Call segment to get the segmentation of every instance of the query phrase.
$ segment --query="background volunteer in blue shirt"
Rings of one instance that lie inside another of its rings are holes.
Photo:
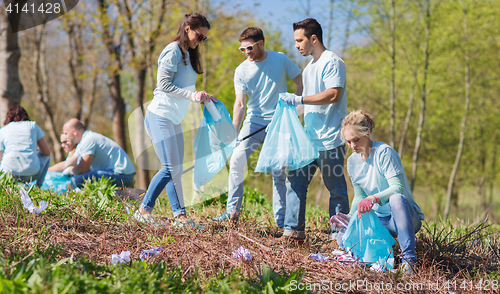
[[[243,138],[269,124],[274,114],[279,98],[279,93],[287,91],[287,76],[298,86],[297,93],[302,94],[301,69],[296,65],[283,53],[266,51],[264,47],[265,38],[261,28],[249,27],[244,30],[239,37],[240,49],[248,58],[235,69],[234,82],[236,98],[233,111],[233,124],[236,130],[239,130],[245,114],[245,106],[247,110],[246,118],[239,133],[239,139]],[[213,220],[223,220],[228,219],[237,220],[240,214],[243,194],[244,171],[248,158],[257,148],[263,144],[266,134],[264,130],[241,142],[235,149],[230,162],[228,196],[226,212]],[[273,172],[273,209],[275,221],[279,227],[283,227],[286,204],[286,188],[285,184],[286,172]],[[248,94],[248,103],[245,99]]]
[[[186,222],[194,227],[201,229],[204,227],[195,224],[193,220],[187,220],[181,178],[183,171],[184,143],[181,121],[186,116],[190,102],[201,103],[208,100],[217,101],[215,98],[204,92],[195,91],[197,75],[202,73],[198,45],[206,40],[210,25],[206,17],[198,13],[186,14],[179,28],[173,42],[167,45],[162,52],[158,60],[157,87],[154,91],[154,98],[148,107],[145,117],[145,128],[152,141],[156,153],[161,163],[161,168],[151,181],[140,208],[134,215],[137,220],[153,224],[160,224],[151,215],[156,200],[165,187],[175,218],[182,222]]]
[[[66,192],[68,187],[71,183],[71,176],[72,176],[69,172],[70,167],[69,166],[63,171],[63,165],[56,164],[49,168],[46,177],[44,184],[40,189],[47,190],[53,190],[59,193],[63,193]],[[69,160],[74,153],[77,145],[69,145],[68,142],[63,139],[63,135],[61,133],[61,146],[67,154],[66,160]],[[79,162],[78,158],[76,164],[78,164]]]
[[[347,221],[357,212],[356,216],[360,218],[362,213],[366,213],[373,209],[384,225],[394,237],[397,237],[402,253],[402,267],[405,272],[413,272],[412,266],[417,260],[415,249],[415,233],[419,231],[424,215],[414,200],[407,177],[399,156],[395,150],[385,143],[371,140],[371,134],[375,125],[371,116],[362,110],[358,110],[350,113],[344,120],[342,126],[342,138],[354,152],[347,160],[347,169],[354,188],[354,195],[349,216],[338,214]]]
[[[310,164],[302,168],[288,172],[287,183],[287,205],[284,235],[300,239],[305,238],[305,216],[307,192],[308,186],[318,168],[321,172],[325,186],[330,191],[329,208],[330,217],[340,212],[347,213],[349,209],[347,190],[344,174],[344,158],[345,148],[340,136],[340,129],[343,119],[347,114],[346,81],[346,67],[342,59],[323,45],[321,25],[315,19],[309,18],[293,24],[295,46],[303,56],[312,56],[313,58],[303,71],[303,97],[288,93],[282,97],[287,104],[297,106],[305,103],[304,112],[305,131],[319,152],[319,157]],[[332,232],[332,237],[335,237],[336,232]]]
[[[64,170],[68,167],[68,172],[74,175],[71,179],[72,188],[81,187],[85,180],[93,177],[97,179],[104,177],[111,179],[118,187],[131,187],[134,181],[135,167],[126,153],[119,145],[110,139],[100,134],[85,129],[84,125],[77,118],[73,118],[64,124],[61,139],[71,145],[77,145],[74,153],[65,161],[53,166],[53,170],[60,169]]]
[[[50,162],[50,150],[48,144],[44,138],[45,134],[35,122],[30,120],[29,116],[24,108],[19,105],[14,105],[8,111],[4,122],[4,126],[0,130],[0,169],[3,173],[2,176],[8,173],[18,180],[24,182],[30,182],[36,179],[36,186],[41,187],[45,178]]]

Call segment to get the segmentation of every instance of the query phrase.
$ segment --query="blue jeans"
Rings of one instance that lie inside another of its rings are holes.
[[[417,212],[402,194],[394,194],[389,199],[389,204],[392,215],[384,217],[379,217],[384,226],[385,226],[394,237],[397,237],[403,257],[403,260],[414,264],[417,259],[415,251],[415,233],[419,231],[421,227],[421,221]]]
[[[318,167],[322,174],[323,180],[326,187],[330,191],[329,208],[330,217],[340,212],[346,214],[349,212],[349,205],[348,200],[347,187],[344,175],[344,145],[332,149],[319,152],[319,156],[315,161],[304,167],[293,171],[289,171],[286,182],[287,193],[286,196],[287,209],[285,215],[285,231],[305,231],[305,219],[307,192],[308,187]]]
[[[249,157],[255,150],[263,144],[266,135],[266,131],[262,130],[251,137],[241,142],[234,150],[230,161],[229,180],[227,207],[227,212],[232,213],[239,214],[241,210],[241,206],[243,198],[244,178],[245,168]],[[286,171],[281,172],[273,172],[273,211],[275,220],[278,226],[283,227],[285,217],[286,203],[286,187],[285,183],[286,177]],[[238,138],[242,138],[265,126],[257,124],[244,122]]]
[[[40,166],[39,170],[36,175],[28,176],[17,176],[13,175],[14,177],[15,178],[23,182],[30,182],[34,180],[36,180],[36,184],[39,188],[40,187],[42,186],[48,170],[50,163],[50,159],[51,159],[50,155],[48,156],[43,156],[38,150],[38,157]]]
[[[140,207],[149,212],[152,212],[156,200],[164,188],[165,188],[175,217],[182,214],[186,214],[184,203],[182,184],[181,179],[183,171],[184,141],[181,124],[175,125],[169,120],[163,117],[157,115],[147,110],[144,122],[147,134],[151,138],[155,152],[161,163],[161,168],[155,175],[151,181]]]
[[[113,183],[119,187],[131,187],[134,182],[134,174],[121,174],[117,173],[112,170],[91,170],[84,174],[79,175],[75,175],[71,177],[71,185],[73,188],[82,187],[85,181],[85,180],[94,178],[97,180],[103,177],[111,179]]]

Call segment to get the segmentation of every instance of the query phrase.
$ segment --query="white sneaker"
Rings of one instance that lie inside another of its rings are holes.
[[[160,225],[166,225],[166,224],[163,220],[157,221],[155,219],[151,214],[141,214],[138,210],[134,213],[133,218],[135,219],[139,222],[146,224],[162,226]]]

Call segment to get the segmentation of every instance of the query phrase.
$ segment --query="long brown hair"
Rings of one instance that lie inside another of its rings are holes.
[[[4,125],[6,125],[10,123],[10,122],[29,121],[30,121],[29,115],[28,114],[24,108],[19,105],[13,105],[8,111],[6,115],[6,120],[5,118]]]
[[[188,25],[192,30],[197,29],[201,27],[205,27],[210,29],[210,25],[208,21],[204,15],[197,13],[190,14],[186,14],[184,19],[180,25],[176,36],[173,41],[178,41],[182,53],[184,65],[187,65],[186,56],[186,52],[189,52],[191,65],[195,71],[199,74],[203,73],[200,61],[200,56],[198,46],[194,49],[189,47],[189,40],[185,29]]]

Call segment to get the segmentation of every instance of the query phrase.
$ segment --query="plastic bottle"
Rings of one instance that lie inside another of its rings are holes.
[[[214,121],[217,121],[221,119],[222,118],[219,112],[216,107],[212,101],[205,101],[204,104],[206,108],[206,110],[208,110]]]

